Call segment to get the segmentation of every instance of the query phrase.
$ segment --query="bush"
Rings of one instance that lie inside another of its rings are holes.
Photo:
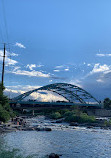
[[[103,102],[104,104],[104,108],[109,109],[111,108],[111,100],[109,98],[105,98]]]
[[[0,82],[0,121],[6,122],[7,121],[11,118],[9,117],[14,117],[15,116],[11,108],[10,109],[9,101],[7,97],[7,95],[6,97],[3,93],[3,90],[6,88],[2,87],[2,85]]]
[[[58,119],[61,118],[61,114],[58,112],[54,112],[56,113],[52,113],[50,116],[50,118],[54,119]]]
[[[68,109],[62,109],[58,111],[63,115],[65,113],[69,111]]]
[[[86,123],[85,122],[91,123],[96,122],[96,120],[94,116],[89,116],[85,113],[82,113],[80,117],[82,118],[80,119],[82,124],[82,122]]]
[[[66,116],[65,119],[66,122],[78,122],[79,117],[78,119],[77,116],[73,114],[72,115]]]
[[[10,115],[8,111],[5,110],[2,106],[1,104],[0,107],[0,121],[6,122],[10,119]]]
[[[95,117],[93,116],[89,116],[85,113],[83,113],[77,110],[73,111],[69,111],[64,114],[65,120],[67,122],[72,122],[85,123],[92,123],[96,121]]]
[[[68,111],[66,112],[65,112],[63,116],[66,117],[70,116],[74,114],[74,111]]]

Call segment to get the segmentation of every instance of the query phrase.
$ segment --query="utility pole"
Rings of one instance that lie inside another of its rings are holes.
[[[3,92],[4,79],[4,75],[5,63],[5,58],[6,48],[6,44],[4,42],[4,50],[3,55],[3,59],[2,72],[2,83],[1,81],[2,86],[2,90]]]

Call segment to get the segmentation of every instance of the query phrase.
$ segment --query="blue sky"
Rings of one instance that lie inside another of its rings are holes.
[[[65,82],[75,84],[82,87],[92,94],[98,99],[103,99],[111,96],[111,36],[111,0],[90,0],[44,0],[0,0],[0,48],[3,47],[2,42],[10,42],[10,53],[7,45],[7,52],[8,56],[6,60],[5,77],[5,85],[9,91],[9,89],[23,92],[33,88],[56,82]],[[2,65],[2,59],[0,56],[0,68]],[[2,56],[2,48],[0,53]],[[11,54],[11,59],[8,58]],[[8,33],[8,39],[7,36],[7,31]],[[1,67],[0,70],[1,73]]]

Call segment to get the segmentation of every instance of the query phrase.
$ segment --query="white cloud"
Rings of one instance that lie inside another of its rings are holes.
[[[85,65],[86,63],[87,62],[82,63]]]
[[[38,67],[43,67],[45,65],[40,64],[38,65],[36,66]]]
[[[101,83],[105,82],[101,79],[97,79],[96,81]]]
[[[9,65],[14,65],[18,63],[17,61],[9,58],[9,55],[10,53],[6,51],[6,56],[5,60],[6,66]],[[3,50],[0,50],[0,61],[3,61]]]
[[[52,70],[55,72],[60,72],[60,70],[54,69],[56,70]]]
[[[12,68],[14,69],[10,71],[8,70],[7,69],[7,73],[12,73],[18,75],[22,75],[30,77],[41,77],[46,78],[59,79],[63,79],[65,78],[53,76],[55,75],[50,73],[45,73],[41,71],[29,70],[31,71],[25,70],[21,70],[21,67],[17,66],[16,66]]]
[[[81,81],[77,79],[74,79],[69,82],[69,83],[77,86],[82,88]]]
[[[50,75],[49,74],[45,74],[41,72],[37,71],[34,71],[34,70],[30,72],[31,71],[20,70],[15,71],[11,72],[18,75],[34,76],[37,77],[50,77]]]
[[[14,53],[9,54],[12,56],[18,56],[18,54]]]
[[[6,65],[6,66],[9,65],[14,65],[18,63],[17,61],[9,58],[7,58],[5,59]]]
[[[19,66],[15,66],[13,70],[14,71],[18,70],[19,69],[21,68]]]
[[[96,53],[96,56],[103,57],[110,57],[111,55],[111,54],[102,54],[98,53],[97,55]]]
[[[19,91],[20,89],[20,92],[25,92],[35,89],[40,88],[40,86],[36,86],[26,85],[18,85],[14,86],[6,86],[7,89]]]
[[[69,68],[65,68],[67,69],[64,69],[64,71],[69,71]]]
[[[106,72],[110,70],[110,66],[106,65],[107,64],[101,65],[98,63],[96,65],[95,63],[93,70],[89,73],[92,74],[102,72]]]
[[[44,93],[45,94],[41,93],[37,93],[35,92],[31,94],[31,96],[34,100],[35,99],[39,101],[45,102],[58,101],[56,100],[63,101],[63,100],[68,101],[66,99],[59,95],[55,93],[47,91],[43,91]],[[26,99],[28,99],[27,97]],[[41,92],[42,92],[42,91],[41,90]]]
[[[31,70],[33,70],[33,68],[36,68],[36,65],[34,64],[29,64],[25,67],[28,68]]]
[[[22,75],[32,77],[41,77],[50,78],[51,77],[50,74],[46,74],[39,71],[35,71],[35,70],[32,71],[20,70],[20,67],[16,67],[12,70],[14,71],[9,71],[7,72],[12,73],[18,75]]]
[[[25,91],[19,90],[15,90],[7,88],[6,88],[4,92],[6,96],[7,95],[9,98],[13,98],[16,97],[21,94],[25,93]]]
[[[91,64],[87,64],[87,66],[91,66]]]
[[[16,42],[15,46],[18,46],[20,48],[26,48],[24,45],[18,42]]]
[[[58,69],[60,68],[63,68],[64,66],[65,65],[61,65],[54,67]]]

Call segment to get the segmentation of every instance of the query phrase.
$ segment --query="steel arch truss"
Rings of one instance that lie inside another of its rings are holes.
[[[70,102],[76,103],[77,102],[81,103],[86,104],[89,102],[98,102],[99,104],[98,100],[96,100],[93,96],[83,89],[77,86],[71,84],[63,83],[54,83],[56,84],[52,84],[41,87],[37,89],[32,90],[20,95],[17,97],[13,98],[14,101],[19,101],[23,100],[23,99],[31,94],[31,93],[36,92],[40,90],[45,90],[53,92],[58,94],[62,96],[67,100]]]

